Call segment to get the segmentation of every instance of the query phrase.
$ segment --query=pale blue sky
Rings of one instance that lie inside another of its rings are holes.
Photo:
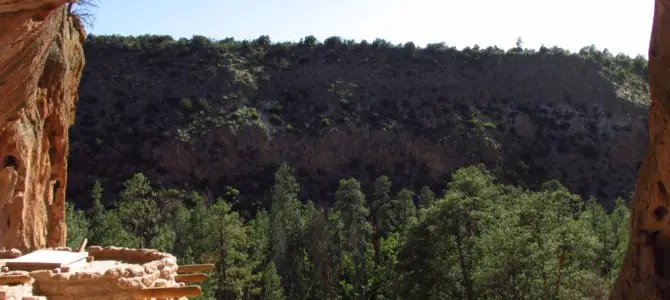
[[[583,46],[594,44],[600,49],[607,48],[615,54],[621,52],[634,56],[638,54],[647,55],[653,12],[654,0],[563,0],[559,1],[537,0],[238,0],[101,0],[91,33],[131,35],[150,34],[168,34],[176,38],[187,37],[197,34],[218,39],[233,37],[237,39],[253,39],[266,33],[274,41],[296,41],[310,34],[322,41],[327,37],[335,35],[350,39],[371,41],[378,37],[397,43],[412,41],[421,47],[430,42],[442,42],[460,48],[477,44],[483,47],[495,45],[505,49],[513,47],[517,37],[521,35],[525,47],[537,49],[542,43],[549,47],[555,45],[575,51]]]

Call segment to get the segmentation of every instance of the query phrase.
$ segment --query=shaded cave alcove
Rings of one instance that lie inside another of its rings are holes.
[[[16,157],[12,155],[9,155],[5,157],[3,161],[3,168],[14,167],[16,170],[18,167],[18,165]]]

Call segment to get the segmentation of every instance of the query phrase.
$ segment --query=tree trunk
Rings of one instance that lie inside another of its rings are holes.
[[[635,194],[631,209],[630,238],[625,260],[610,296],[611,300],[628,299],[661,299],[670,298],[670,219],[667,212],[670,207],[670,197],[668,193],[670,186],[670,142],[665,140],[670,138],[669,124],[670,110],[670,11],[670,0],[656,0],[653,24],[649,50],[649,84],[652,102],[649,112],[648,130],[649,136],[647,148],[638,177]]]

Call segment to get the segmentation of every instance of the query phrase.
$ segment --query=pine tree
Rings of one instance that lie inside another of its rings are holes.
[[[96,180],[92,188],[91,198],[92,202],[92,206],[89,212],[90,219],[89,228],[89,244],[94,245],[109,246],[138,247],[140,243],[139,238],[132,233],[125,230],[123,226],[116,210],[105,211],[102,201],[103,189],[99,181]]]
[[[169,253],[173,251],[175,245],[176,239],[176,234],[168,224],[164,223],[159,226],[154,235],[151,239],[149,244],[151,249],[156,249],[160,251]]]
[[[448,202],[440,200],[432,206],[422,211],[421,221],[409,230],[405,240],[400,247],[396,269],[398,276],[397,287],[399,299],[424,299],[428,300],[449,299],[460,299],[462,295],[459,291],[457,283],[459,280],[457,263],[452,235],[448,232],[442,233],[448,230],[441,225],[442,221],[452,218],[451,208]]]
[[[612,245],[613,247],[610,260],[612,261],[612,271],[607,275],[610,275],[610,280],[613,281],[618,273],[624,261],[624,259],[628,246],[630,222],[630,212],[628,206],[623,199],[617,197],[615,207],[613,211],[610,215],[610,223],[612,227],[613,237],[613,241]]]
[[[340,184],[335,196],[335,205],[333,213],[337,221],[339,239],[340,243],[339,256],[339,270],[341,274],[341,285],[343,297],[350,299],[364,299],[369,295],[370,275],[374,265],[374,251],[372,246],[369,242],[372,234],[372,227],[367,220],[368,212],[365,206],[365,197],[361,190],[359,181],[353,178],[339,180]]]
[[[78,247],[84,239],[89,237],[89,221],[83,211],[74,208],[73,204],[67,201],[65,204],[66,217],[67,231],[67,238],[66,245],[74,249]]]
[[[249,261],[247,251],[249,243],[243,221],[236,212],[232,212],[229,204],[219,198],[208,210],[206,225],[210,234],[207,238],[207,250],[203,254],[206,262],[215,264],[216,268],[212,279],[216,297],[219,299],[241,299],[247,293],[251,287],[252,279],[252,267]]]
[[[478,298],[475,282],[476,278],[476,263],[480,255],[477,242],[485,227],[485,212],[498,190],[493,184],[493,176],[482,166],[473,166],[459,169],[453,175],[452,181],[448,183],[445,197],[423,211],[419,222],[408,230],[408,235],[400,250],[398,268],[401,280],[399,292],[402,297],[412,296],[427,299],[442,299],[449,298],[472,299]]]
[[[402,189],[394,198],[392,201],[393,212],[395,221],[394,227],[396,232],[402,233],[411,225],[416,221],[416,207],[413,201],[414,193],[410,190],[406,189]]]
[[[375,180],[374,185],[373,196],[371,205],[372,215],[372,223],[375,229],[375,240],[379,239],[387,233],[396,230],[393,226],[395,222],[391,200],[391,196],[390,196],[392,185],[390,179],[386,176],[381,176]]]
[[[140,237],[140,247],[145,248],[150,247],[152,239],[159,234],[159,226],[162,214],[160,212],[148,180],[142,173],[137,173],[124,183],[125,189],[120,193],[120,198],[118,202],[118,214],[125,229],[134,235]]]
[[[262,210],[257,212],[255,217],[247,223],[247,230],[250,244],[249,253],[250,261],[252,261],[257,268],[263,269],[267,262],[270,261],[270,245],[270,235],[271,229],[269,217],[266,211]]]
[[[103,191],[104,191],[101,184],[99,180],[96,180],[92,188],[91,192],[92,208],[90,212],[91,216],[91,217],[95,216],[97,217],[101,216],[104,212],[104,207],[102,203]]]
[[[299,275],[297,271],[299,262],[303,248],[301,239],[302,225],[302,208],[298,198],[300,187],[294,175],[294,169],[283,163],[275,173],[275,184],[272,191],[272,202],[270,215],[271,229],[271,241],[273,256],[273,260],[283,281],[283,285],[286,295],[290,299],[296,299],[298,288]]]
[[[374,258],[375,264],[381,263],[381,243],[383,238],[389,234],[395,231],[396,216],[390,194],[392,186],[391,180],[386,176],[381,176],[376,179],[374,183],[371,207],[372,211],[371,216],[372,224],[374,228],[372,239],[372,241],[374,252]],[[373,280],[372,294],[371,298],[377,298],[377,291],[381,282]]]
[[[272,262],[275,274],[276,274],[276,268],[270,257],[270,224],[268,215],[264,210],[260,210],[253,219],[250,220],[247,224],[247,235],[249,239],[249,245],[248,249],[249,261],[251,265],[253,277],[253,287],[250,293],[255,296],[260,296],[263,291],[263,282],[267,265]],[[278,280],[282,279],[277,275]]]
[[[305,212],[308,218],[304,238],[307,246],[306,250],[312,267],[310,285],[311,286],[310,293],[304,299],[322,299],[327,300],[336,299],[338,275],[336,261],[336,254],[338,243],[334,237],[334,233],[326,216],[323,209],[318,209],[310,202],[306,205]]]
[[[396,271],[396,267],[398,259],[398,253],[400,246],[400,238],[401,234],[397,233],[392,233],[384,237],[382,237],[380,241],[380,246],[378,256],[380,261],[376,262],[372,278],[374,289],[375,299],[399,299],[397,284],[398,274]]]
[[[91,223],[92,232],[95,232],[91,236],[93,241],[92,245],[113,246],[135,248],[141,247],[142,240],[141,237],[135,235],[125,229],[122,223],[117,210],[108,210],[101,217],[94,222]]]
[[[423,186],[420,190],[418,197],[419,207],[422,208],[427,208],[431,206],[434,202],[436,197],[435,193],[427,186]]]
[[[266,266],[262,273],[261,286],[261,291],[260,300],[280,300],[285,299],[283,290],[281,286],[281,279],[277,273],[276,268],[274,262],[270,261]]]

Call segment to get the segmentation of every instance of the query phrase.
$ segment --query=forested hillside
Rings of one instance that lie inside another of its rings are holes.
[[[105,188],[96,182],[88,199],[94,205],[86,212],[73,209],[71,204],[67,207],[68,245],[74,248],[87,236],[91,244],[154,248],[175,253],[181,263],[212,263],[217,265],[212,277],[205,283],[203,299],[446,299],[606,299],[627,247],[629,211],[623,200],[617,200],[615,208],[609,214],[593,199],[582,199],[555,181],[545,182],[535,191],[497,183],[493,175],[481,165],[461,168],[454,173],[452,180],[437,193],[426,187],[416,191],[401,186],[393,187],[392,177],[382,176],[373,180],[373,190],[365,193],[356,177],[340,179],[333,199],[314,198],[303,203],[299,198],[301,184],[296,180],[294,169],[282,164],[274,175],[274,184],[266,188],[273,202],[269,209],[242,210],[234,204],[242,194],[233,188],[216,200],[208,200],[197,192],[172,189],[157,189],[141,172],[132,176],[119,194],[106,194],[117,201],[115,207],[106,210],[100,202]],[[314,202],[332,201],[332,209],[319,208]]]
[[[215,263],[214,276],[204,285],[206,299],[606,299],[628,243],[628,202],[646,138],[646,110],[649,103],[645,59],[612,54],[590,46],[574,54],[559,48],[523,49],[521,42],[511,50],[475,47],[458,50],[436,43],[420,49],[410,43],[395,46],[383,40],[355,43],[335,36],[320,43],[310,36],[297,43],[272,43],[266,35],[252,41],[213,41],[197,36],[189,40],[158,36],[88,36],[85,45],[87,60],[72,136],[68,192],[68,243],[74,247],[86,236],[92,244],[155,248],[176,254],[182,263]]]
[[[268,208],[273,172],[284,161],[296,168],[296,176],[302,184],[300,199],[312,198],[320,206],[332,205],[339,178],[357,177],[363,190],[371,191],[376,177],[389,174],[394,184],[416,190],[426,185],[438,191],[457,168],[483,162],[502,182],[537,189],[543,181],[555,179],[583,198],[594,195],[610,210],[616,197],[629,197],[644,145],[648,91],[645,81],[647,61],[586,47],[576,55],[559,48],[524,49],[521,44],[509,50],[475,47],[458,50],[436,43],[420,49],[410,43],[395,46],[383,40],[355,42],[332,36],[321,43],[311,36],[296,43],[272,43],[266,35],[252,41],[211,41],[203,37],[176,40],[163,36],[89,36],[85,43],[86,67],[81,85],[69,161],[68,195],[86,209],[88,189],[97,179],[111,192],[102,202],[111,206],[125,179],[140,171],[157,186],[193,190],[214,199],[233,189],[240,190],[239,204],[248,207],[259,200]]]

